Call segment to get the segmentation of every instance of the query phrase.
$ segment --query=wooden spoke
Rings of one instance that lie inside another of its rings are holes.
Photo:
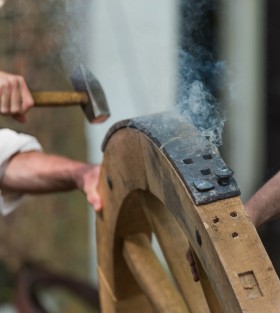
[[[173,285],[160,265],[151,247],[149,239],[146,235],[138,234],[136,235],[132,235],[126,238],[124,242],[124,257],[130,269],[139,285],[157,312],[166,313],[184,313],[189,312],[185,304]]]

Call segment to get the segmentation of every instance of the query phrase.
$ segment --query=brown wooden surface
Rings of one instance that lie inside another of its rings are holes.
[[[223,310],[222,310],[211,284],[202,266],[193,249],[190,247],[196,265],[196,269],[198,273],[200,282],[208,305],[211,312],[219,313],[223,313]]]
[[[278,278],[253,225],[246,216],[242,203],[238,197],[218,201],[204,205],[195,206],[184,184],[168,159],[152,140],[136,129],[127,129],[117,130],[107,143],[101,175],[100,189],[104,202],[103,214],[97,217],[97,232],[101,301],[103,312],[149,312],[153,309],[145,298],[146,289],[141,289],[125,262],[122,249],[125,238],[131,235],[154,232],[158,237],[172,272],[188,308],[185,312],[208,312],[200,288],[194,292],[194,298],[190,303],[187,290],[194,290],[191,275],[187,274],[181,275],[177,267],[181,266],[181,271],[187,273],[189,269],[182,256],[186,253],[188,240],[189,240],[208,278],[223,313],[275,313],[280,311],[280,287]],[[133,299],[142,299],[137,302],[137,307],[132,306]],[[138,268],[144,264],[139,261]],[[169,214],[162,214],[163,210]],[[160,217],[165,216],[165,220]],[[211,313],[216,311],[211,309]]]
[[[186,305],[181,297],[161,266],[156,256],[151,247],[149,238],[146,235],[138,234],[136,235],[128,236],[124,242],[124,250],[123,250],[125,259],[131,271],[139,284],[149,299],[156,311],[156,312],[167,313],[182,313],[189,312]]]
[[[143,199],[150,206],[144,205],[143,208],[155,235],[159,243],[166,260],[166,261],[178,288],[188,307],[190,312],[203,313],[208,313],[209,310],[202,291],[201,285],[193,281],[191,272],[186,261],[186,255],[189,245],[187,238],[182,231],[173,215],[172,215],[160,201],[150,194],[144,193],[146,194],[140,193],[139,198]]]

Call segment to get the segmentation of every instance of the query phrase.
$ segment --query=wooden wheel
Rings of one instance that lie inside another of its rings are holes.
[[[104,158],[101,177],[100,188],[104,203],[104,211],[97,218],[97,239],[101,305],[103,313],[123,312],[144,313],[148,312],[229,313],[280,313],[280,285],[274,269],[253,226],[246,215],[242,204],[238,196],[238,189],[233,178],[228,176],[226,183],[217,172],[217,167],[226,168],[216,149],[188,123],[170,113],[164,113],[122,122],[117,124],[110,130],[104,143]],[[200,273],[202,289],[199,283],[194,283],[185,257],[189,241],[195,253]],[[150,242],[152,232],[156,236],[167,261],[173,279],[169,279],[153,252]]]

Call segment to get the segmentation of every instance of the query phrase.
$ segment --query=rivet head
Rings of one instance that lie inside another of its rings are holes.
[[[208,191],[214,188],[214,183],[208,180],[198,178],[194,180],[194,185],[198,191]]]
[[[228,186],[230,182],[230,178],[232,177],[234,173],[233,170],[226,166],[222,166],[224,167],[219,167],[215,168],[215,174],[218,178],[218,181],[221,186]]]

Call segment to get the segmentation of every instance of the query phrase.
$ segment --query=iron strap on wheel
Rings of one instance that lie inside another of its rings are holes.
[[[219,200],[240,195],[240,190],[233,175],[233,171],[228,167],[221,157],[217,147],[204,138],[191,122],[186,119],[171,112],[165,112],[147,116],[139,117],[122,121],[114,125],[108,133],[103,143],[102,149],[104,150],[109,139],[116,131],[122,128],[134,128],[146,134],[164,153],[169,160],[177,170],[191,195],[194,202],[197,205],[210,203]],[[169,131],[164,131],[167,127]]]

